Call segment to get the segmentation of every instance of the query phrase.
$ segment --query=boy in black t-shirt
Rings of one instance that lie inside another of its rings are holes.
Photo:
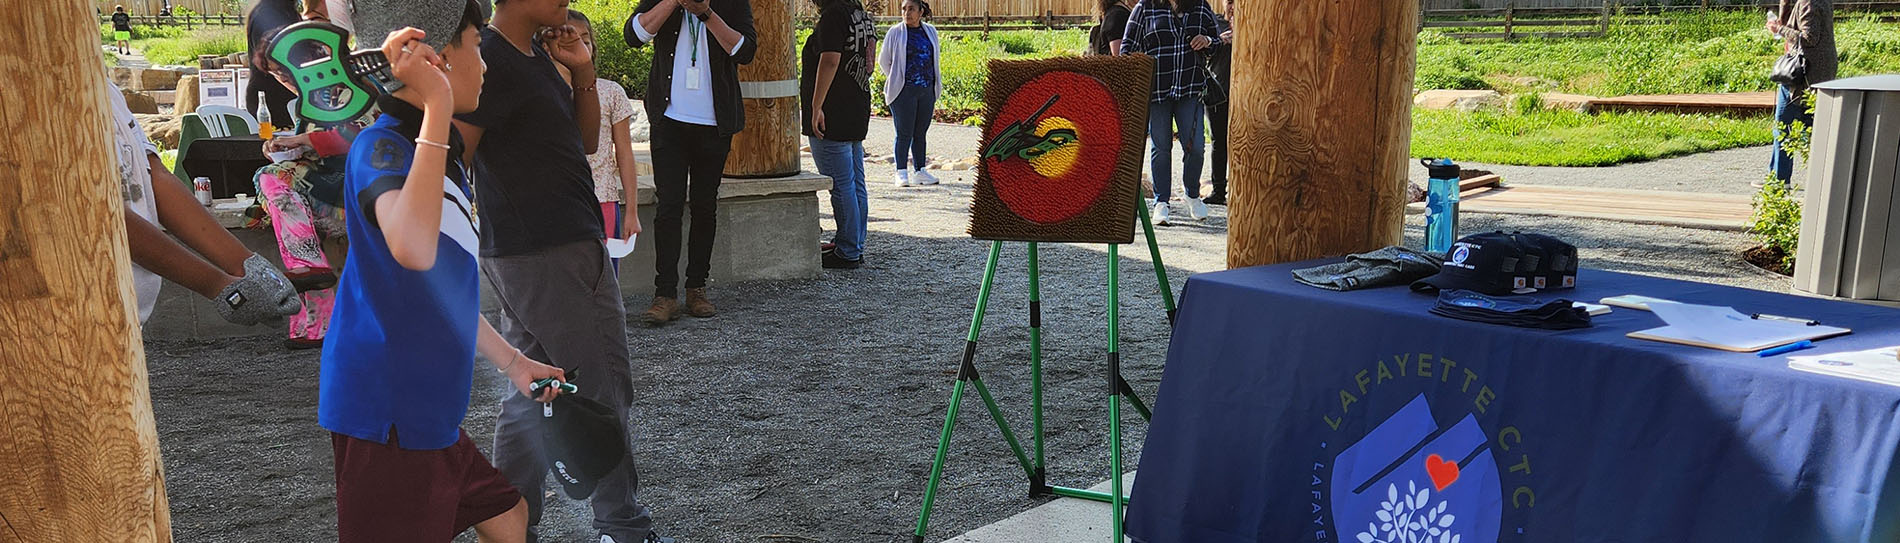
[[[480,210],[481,268],[498,296],[501,313],[497,327],[506,341],[527,354],[578,376],[579,394],[614,409],[618,423],[625,428],[631,404],[630,356],[625,338],[625,317],[619,287],[603,244],[603,222],[586,156],[598,146],[599,100],[595,92],[596,73],[592,53],[568,21],[567,0],[497,0],[491,25],[481,32],[481,55],[488,69],[477,110],[456,116],[477,179],[474,192]],[[502,401],[495,434],[494,464],[523,495],[530,509],[530,539],[540,518],[547,467],[542,446],[541,407],[527,397],[510,393]],[[601,481],[591,499],[595,529],[609,542],[638,543],[648,539],[652,521],[637,500],[637,474],[629,451]],[[569,70],[574,86],[564,82],[555,63]]]
[[[111,19],[113,25],[115,41],[121,55],[129,54],[130,24],[131,18],[124,10],[123,5],[117,5]]]
[[[821,263],[825,268],[842,269],[856,268],[862,265],[862,250],[867,235],[868,205],[862,141],[866,135],[870,110],[870,63],[868,52],[876,48],[875,27],[859,0],[817,0],[821,11],[818,23],[802,49],[801,110],[806,121],[802,133],[808,137],[813,159],[820,173],[832,178],[834,184],[830,193],[837,230],[830,247],[821,254]]]

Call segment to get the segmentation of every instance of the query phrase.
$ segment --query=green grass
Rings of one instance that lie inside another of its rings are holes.
[[[1419,34],[1416,86],[1421,89],[1461,89],[1490,88],[1505,92],[1554,91],[1599,96],[1760,91],[1774,89],[1766,74],[1781,51],[1780,42],[1763,31],[1761,12],[1745,11],[1686,12],[1654,17],[1617,17],[1607,36],[1595,38],[1460,41],[1433,30]],[[1837,23],[1837,46],[1841,59],[1841,77],[1900,71],[1900,25],[1884,23],[1868,15],[1845,15]],[[1665,24],[1630,24],[1641,21]]]
[[[176,27],[142,27],[134,26],[132,47],[145,55],[150,62],[156,65],[196,65],[199,55],[225,55],[246,50],[243,31],[241,27],[207,27],[189,31]],[[112,44],[110,26],[102,26],[102,44]]]
[[[1567,110],[1536,109],[1531,111],[1475,112],[1415,110],[1411,153],[1416,156],[1500,164],[1543,166],[1602,166],[1633,161],[1642,161],[1743,146],[1762,145],[1772,141],[1771,125],[1764,119],[1731,118],[1722,116],[1655,113],[1612,113],[1588,114]]]
[[[622,0],[572,0],[569,7],[588,15],[593,24],[597,53],[596,69],[599,77],[619,82],[634,99],[643,98],[652,61],[652,46],[635,50],[627,45],[623,36],[624,23],[632,13],[635,3]]]

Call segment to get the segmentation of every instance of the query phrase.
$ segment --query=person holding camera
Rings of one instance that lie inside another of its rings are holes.
[[[651,236],[655,244],[655,297],[642,320],[654,327],[679,318],[680,259],[682,214],[690,201],[692,218],[685,274],[685,313],[700,318],[716,316],[716,309],[705,294],[717,224],[717,199],[732,137],[744,128],[744,113],[736,67],[752,62],[758,41],[749,4],[744,0],[642,0],[626,23],[623,34],[629,46],[637,48],[653,43],[654,53],[644,100],[651,126],[651,148],[657,205]]]

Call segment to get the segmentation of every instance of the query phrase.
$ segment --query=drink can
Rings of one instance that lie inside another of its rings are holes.
[[[213,202],[213,197],[211,189],[210,180],[208,177],[195,177],[193,180],[194,192],[197,199],[201,205],[210,206]]]

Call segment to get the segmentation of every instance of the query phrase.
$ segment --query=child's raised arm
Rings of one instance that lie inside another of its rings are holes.
[[[391,60],[394,76],[405,84],[394,96],[422,107],[424,113],[419,135],[411,146],[375,142],[379,147],[390,146],[399,153],[404,147],[414,150],[402,186],[375,197],[372,219],[379,227],[395,261],[406,269],[424,271],[433,267],[439,238],[444,176],[449,150],[450,121],[453,114],[454,101],[449,82],[441,67],[442,61],[431,47],[421,42],[423,32],[413,27],[391,32],[383,44],[383,52]]]

